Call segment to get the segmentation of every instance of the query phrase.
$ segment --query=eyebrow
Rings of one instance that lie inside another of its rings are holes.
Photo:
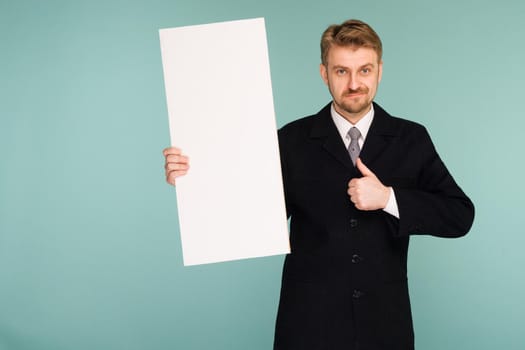
[[[349,67],[344,66],[340,65],[336,65],[332,68],[335,69],[342,69],[349,70]],[[370,62],[360,66],[358,69],[359,69],[370,66],[372,67],[376,67],[375,66],[374,64]]]

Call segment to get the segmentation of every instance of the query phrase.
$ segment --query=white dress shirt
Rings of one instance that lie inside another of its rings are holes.
[[[372,104],[370,111],[358,121],[355,125],[351,123],[337,112],[332,103],[331,110],[331,115],[334,122],[345,145],[347,149],[351,141],[348,132],[352,127],[356,127],[360,131],[361,135],[358,140],[358,142],[361,150],[364,144],[370,127],[374,117],[374,109]],[[393,188],[390,186],[390,195],[386,207],[382,210],[399,219],[399,211]]]

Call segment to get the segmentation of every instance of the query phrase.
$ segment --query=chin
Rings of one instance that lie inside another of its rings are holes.
[[[365,105],[354,106],[342,105],[343,109],[349,113],[355,114],[360,113],[364,111],[369,108],[370,104],[363,104]]]

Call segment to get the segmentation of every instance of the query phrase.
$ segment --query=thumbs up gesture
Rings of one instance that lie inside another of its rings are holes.
[[[350,199],[355,205],[357,209],[367,211],[380,209],[384,209],[388,202],[390,195],[390,188],[383,185],[372,171],[364,165],[360,158],[358,158],[356,164],[357,167],[363,176],[362,178],[355,178],[348,182],[348,190],[347,192],[350,197]]]

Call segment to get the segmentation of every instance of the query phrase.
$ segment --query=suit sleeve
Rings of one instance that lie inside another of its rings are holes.
[[[427,131],[423,127],[418,131],[422,133],[417,137],[419,141],[417,147],[421,150],[420,155],[418,173],[416,177],[417,185],[413,188],[394,188],[400,216],[397,233],[398,236],[405,236],[415,234],[425,234],[442,237],[459,237],[465,235],[471,228],[474,217],[474,205],[457,184],[438,155]]]

